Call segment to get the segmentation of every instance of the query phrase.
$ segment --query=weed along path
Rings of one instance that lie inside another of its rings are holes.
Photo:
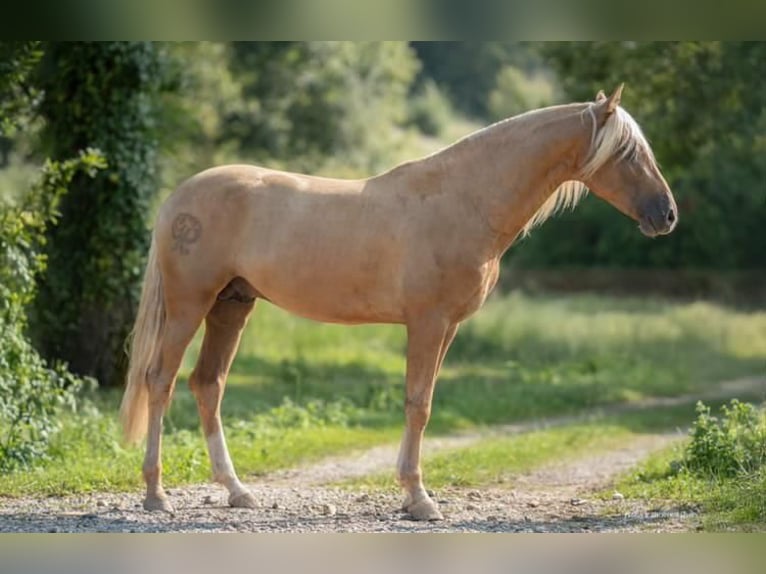
[[[434,495],[446,519],[428,523],[414,522],[398,509],[403,497],[394,486],[393,474],[397,445],[387,445],[252,479],[249,485],[260,504],[256,509],[235,509],[226,507],[224,488],[209,484],[168,489],[175,514],[147,513],[141,507],[142,493],[98,493],[61,497],[0,499],[0,531],[7,532],[371,532],[527,532],[684,531],[696,528],[698,518],[693,509],[661,510],[637,501],[628,501],[610,490],[614,479],[653,453],[683,439],[684,433],[666,416],[683,405],[684,425],[689,423],[689,405],[698,400],[723,400],[733,396],[764,396],[766,380],[752,378],[723,383],[703,395],[652,399],[574,416],[523,424],[493,427],[477,432],[428,439],[425,443],[427,484],[433,482]],[[505,469],[474,475],[484,452],[488,467]],[[514,460],[514,453],[548,453]],[[468,472],[458,464],[467,460]]]

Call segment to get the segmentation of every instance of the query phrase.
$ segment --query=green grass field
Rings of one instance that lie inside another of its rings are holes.
[[[646,396],[685,394],[727,378],[762,372],[766,353],[766,313],[742,312],[706,303],[674,303],[588,296],[536,297],[513,294],[492,299],[478,315],[461,327],[437,386],[429,434],[578,412],[602,405],[631,402]],[[402,326],[339,326],[318,324],[294,317],[260,302],[248,327],[230,377],[222,411],[233,459],[241,475],[257,474],[357,448],[398,441],[403,427],[402,402],[405,336]],[[31,470],[0,476],[0,494],[57,493],[135,489],[141,486],[142,449],[121,447],[116,418],[120,392],[99,392],[79,414],[66,417],[48,461]],[[199,344],[199,336],[186,355],[173,403],[166,418],[163,458],[167,485],[209,480],[210,470],[193,399],[185,383]],[[519,465],[537,452],[512,442],[519,450]],[[558,436],[548,441],[555,458]],[[597,438],[603,432],[579,429]]]

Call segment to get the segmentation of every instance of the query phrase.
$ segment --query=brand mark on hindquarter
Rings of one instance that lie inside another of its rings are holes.
[[[172,227],[173,250],[185,255],[189,253],[189,247],[198,241],[202,233],[202,225],[199,219],[188,213],[181,213],[174,219]]]

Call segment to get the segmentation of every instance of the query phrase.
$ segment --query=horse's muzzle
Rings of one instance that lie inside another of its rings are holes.
[[[678,221],[677,209],[673,201],[663,201],[663,206],[648,210],[639,222],[639,228],[642,233],[649,237],[655,237],[659,235],[666,235],[673,231]]]

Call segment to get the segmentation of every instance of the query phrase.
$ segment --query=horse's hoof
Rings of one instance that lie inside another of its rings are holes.
[[[143,508],[148,511],[160,511],[172,514],[174,513],[174,509],[165,496],[153,496],[151,497],[147,496],[143,503]]]
[[[229,496],[229,506],[237,508],[250,508],[252,509],[257,507],[256,500],[252,493],[247,491],[234,495]]]
[[[409,513],[414,520],[421,521],[436,521],[443,520],[443,516],[434,502],[430,498],[425,498],[407,506],[405,510]]]

